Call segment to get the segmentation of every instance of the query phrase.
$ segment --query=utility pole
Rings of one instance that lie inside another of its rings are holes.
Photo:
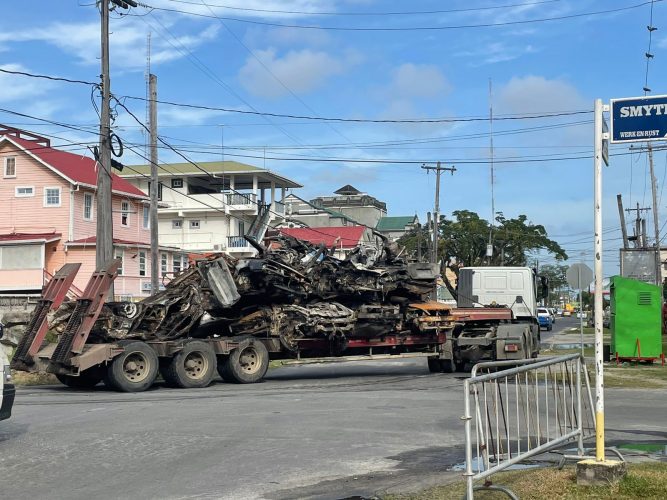
[[[629,213],[635,210],[637,213],[635,221],[635,240],[636,248],[645,248],[646,244],[645,235],[645,223],[641,217],[641,212],[651,210],[648,208],[640,208],[639,203],[637,203],[636,208],[629,208],[624,210]]]
[[[109,39],[109,13],[110,9],[108,0],[100,1],[101,23],[101,86],[102,94],[100,120],[100,133],[97,180],[96,191],[97,196],[96,235],[96,268],[101,268],[113,259],[113,223],[112,200],[111,143],[110,100]],[[114,5],[125,9],[138,6],[134,0],[110,0]],[[109,292],[109,297],[113,300],[114,294],[113,283]]]
[[[648,146],[648,155],[651,179],[654,230],[655,242],[655,258],[656,274],[655,272],[656,285],[662,286],[662,277],[661,266],[660,249],[659,220],[657,198],[657,183],[654,171],[653,152],[651,143],[649,141]]]
[[[97,180],[96,253],[96,267],[99,269],[106,265],[113,257],[112,179],[111,168],[110,131],[110,109],[109,104],[110,96],[109,57],[109,4],[108,0],[102,0],[101,5],[101,78],[102,94],[100,124],[100,135]],[[113,284],[109,296],[113,299]]]
[[[158,175],[157,121],[157,76],[149,73],[149,91],[150,99],[149,104],[150,108],[149,112],[150,146],[151,176],[150,203],[150,225],[151,247],[150,251],[151,267],[151,294],[156,294],[159,290],[159,278],[158,233],[158,194],[159,190]]]
[[[629,249],[629,242],[627,232],[625,217],[623,207],[622,198],[622,194],[617,194],[617,200],[620,220],[623,240],[624,249]]]
[[[440,209],[439,204],[440,182],[441,172],[448,171],[452,174],[456,171],[456,167],[442,167],[441,162],[437,162],[436,167],[423,165],[421,168],[428,171],[433,169],[436,173],[436,184],[435,195],[434,216],[433,223],[434,227],[433,238],[433,246],[431,260],[432,263],[438,263],[438,237],[439,211]]]

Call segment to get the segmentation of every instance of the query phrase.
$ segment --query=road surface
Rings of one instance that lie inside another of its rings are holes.
[[[297,498],[334,499],[413,490],[461,476],[448,468],[463,461],[462,384],[460,377],[448,374],[429,375],[425,360],[386,361],[283,367],[269,372],[266,382],[248,386],[218,383],[202,390],[178,390],[161,387],[141,394],[121,394],[99,389],[89,393],[58,387],[20,388],[13,418],[0,424],[0,491],[3,498],[21,499],[158,498],[288,499]],[[666,442],[667,391],[607,390],[608,440]]]

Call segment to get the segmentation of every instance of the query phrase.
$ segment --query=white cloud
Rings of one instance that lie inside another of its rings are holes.
[[[481,44],[481,46],[473,50],[465,50],[456,54],[456,56],[469,58],[469,66],[477,67],[486,64],[492,64],[501,62],[505,62],[519,58],[523,55],[538,52],[533,44],[523,44],[523,45],[495,40],[486,44]]]
[[[273,47],[265,50],[255,51],[257,58],[249,56],[244,65],[240,70],[238,77],[239,81],[244,88],[254,95],[269,98],[278,98],[290,92],[285,87],[298,94],[307,93],[324,84],[328,78],[343,73],[350,67],[359,62],[359,56],[353,53],[340,57],[333,56],[326,52],[307,49],[289,51],[284,56],[279,56]]]
[[[494,99],[497,111],[501,113],[515,113],[519,114],[541,112],[555,112],[588,109],[592,107],[590,102],[583,97],[573,85],[562,79],[549,79],[542,76],[529,75],[524,77],[514,77],[497,92],[497,99]]]
[[[9,102],[34,98],[44,94],[53,86],[53,82],[42,80],[37,80],[18,75],[14,75],[5,73],[0,73],[0,102]],[[30,72],[27,68],[20,64],[11,63],[0,65],[1,69],[13,71]]]
[[[308,17],[313,17],[307,12],[336,12],[336,2],[332,0],[226,0],[223,7],[219,2],[203,0],[200,4],[195,3],[179,4],[175,5],[173,1],[167,0],[152,0],[151,6],[161,8],[175,9],[190,17],[189,13],[201,16],[217,16],[223,19],[228,18],[239,18],[286,19]]]
[[[394,98],[429,98],[441,96],[450,92],[451,87],[447,80],[436,65],[405,63],[398,67],[394,71],[393,78],[388,90],[389,95]]]
[[[46,26],[25,30],[0,32],[0,44],[5,45],[22,42],[43,42],[56,47],[66,53],[74,55],[84,65],[99,65],[100,49],[100,29],[98,23],[69,23],[57,22]],[[149,26],[124,17],[121,23],[112,23],[110,30],[110,57],[112,66],[116,70],[129,70],[144,69],[146,61],[145,45]],[[152,48],[151,61],[156,64],[167,62],[187,56],[187,52],[216,38],[221,26],[217,24],[213,24],[206,28],[198,31],[193,35],[170,35],[162,30],[164,37],[155,35],[152,39]]]
[[[185,108],[170,106],[165,106],[164,109],[160,110],[159,121],[159,125],[200,125],[208,122],[210,119],[229,114],[226,112],[214,110],[190,108]]]

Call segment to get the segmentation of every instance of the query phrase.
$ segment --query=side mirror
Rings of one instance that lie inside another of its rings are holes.
[[[548,277],[544,276],[540,276],[541,284],[541,298],[543,299],[547,299],[549,295],[549,281]]]
[[[522,304],[524,302],[523,297],[519,295],[520,296],[516,296],[515,301],[515,303],[520,304]]]

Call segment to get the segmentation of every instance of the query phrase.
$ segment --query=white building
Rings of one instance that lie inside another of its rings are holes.
[[[158,196],[160,207],[158,211],[158,230],[160,244],[179,248],[187,251],[204,253],[224,251],[236,257],[253,255],[256,250],[242,237],[252,231],[252,223],[267,218],[272,226],[282,221],[285,211],[283,201],[287,189],[303,187],[298,183],[267,170],[233,161],[215,162],[197,162],[198,168],[189,163],[161,164],[158,174],[159,179]],[[144,192],[150,193],[150,165],[130,166],[120,174]],[[264,238],[260,233],[258,240]]]

